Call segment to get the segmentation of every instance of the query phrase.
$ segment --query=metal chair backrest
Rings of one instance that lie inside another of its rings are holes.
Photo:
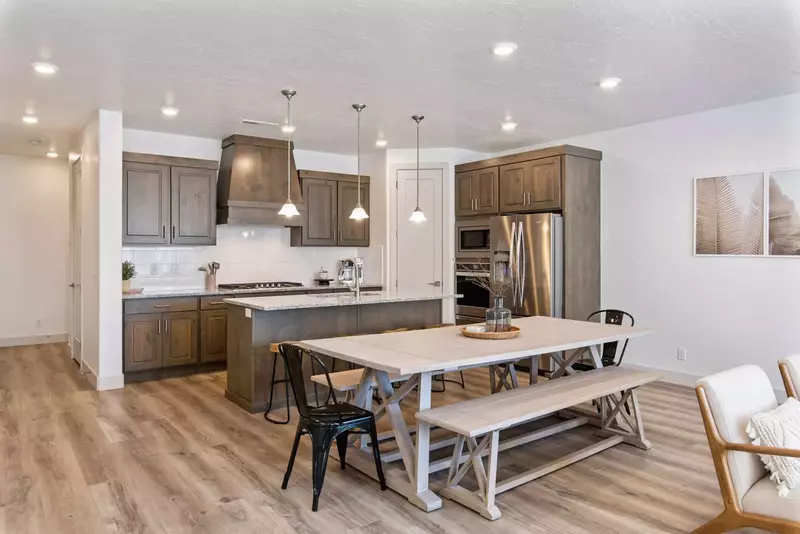
[[[305,350],[296,345],[288,343],[283,343],[278,347],[283,358],[286,371],[289,378],[298,411],[302,417],[310,418],[311,416],[306,389],[306,384],[303,369],[303,355],[306,354],[312,359],[312,369],[314,360],[318,364],[324,373],[329,387],[328,392],[328,396],[325,401],[326,405],[332,399],[334,403],[338,402],[333,392],[333,386],[326,366],[318,355],[310,351]]]
[[[608,324],[615,325],[634,326],[635,322],[633,316],[623,310],[613,309],[599,310],[591,314],[587,319],[588,322],[599,316],[601,322]],[[617,358],[618,342],[611,342],[603,344],[601,355],[601,359],[604,366],[619,365],[622,361],[629,341],[626,339]]]

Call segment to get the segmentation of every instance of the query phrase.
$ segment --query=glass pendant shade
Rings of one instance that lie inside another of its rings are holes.
[[[349,218],[351,219],[358,220],[368,219],[370,217],[359,203],[353,210]]]
[[[279,212],[279,214],[288,218],[299,215],[299,212],[294,204],[289,198],[286,203],[282,207]]]
[[[409,219],[410,221],[418,223],[424,222],[427,220],[424,214],[421,209],[422,208],[417,207],[412,214]]]

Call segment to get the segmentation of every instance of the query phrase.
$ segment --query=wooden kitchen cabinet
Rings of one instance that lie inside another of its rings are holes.
[[[171,167],[171,243],[185,245],[216,245],[216,172],[209,169],[203,169],[179,167]]]
[[[361,247],[369,246],[370,238],[370,218],[358,221],[350,219],[350,215],[358,200],[358,191],[357,176],[344,174],[315,171],[300,170],[299,175],[301,179],[304,201],[306,205],[302,226],[291,228],[291,246],[338,246]],[[369,177],[361,175],[361,204],[369,214]]]
[[[331,246],[337,244],[338,231],[337,222],[337,212],[338,182],[334,180],[307,178],[302,181],[303,196],[307,207],[302,234],[302,246]]]
[[[455,177],[456,216],[483,215],[497,214],[499,210],[498,193],[498,167],[489,168],[457,173]]]
[[[123,214],[123,244],[156,244],[161,245],[169,243],[170,211],[170,166],[131,162],[123,162],[122,190]]]
[[[214,161],[130,153],[125,152],[123,156],[123,228],[122,245],[216,245],[216,171],[218,164]]]
[[[198,315],[196,311],[188,312],[169,312],[163,314],[162,352],[163,367],[198,363],[198,342],[197,329]]]
[[[561,157],[550,157],[499,166],[499,213],[515,213],[533,211],[543,211],[561,208]]]
[[[228,312],[226,308],[219,310],[204,310],[200,312],[200,363],[221,361],[225,361],[227,353],[227,322]]]
[[[354,220],[349,218],[358,201],[358,184],[353,182],[339,181],[338,186],[337,204],[338,236],[337,244],[341,246],[368,247],[370,240],[370,219]],[[364,183],[362,176],[360,202],[369,215],[369,183]]]
[[[161,324],[162,314],[139,314],[124,316],[124,340],[123,347],[125,372],[157,369],[162,367],[162,359]]]

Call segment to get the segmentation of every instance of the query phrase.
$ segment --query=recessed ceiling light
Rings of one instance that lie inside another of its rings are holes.
[[[170,118],[175,117],[179,114],[179,110],[177,108],[169,106],[165,106],[161,108],[161,113],[165,116]]]
[[[384,139],[381,138],[376,140],[375,146],[381,148],[386,147],[388,143],[389,142],[385,139]]]
[[[53,64],[44,62],[35,62],[31,64],[34,70],[39,74],[46,76],[50,76],[56,74],[59,70],[57,66]]]
[[[611,78],[607,78],[601,79],[598,83],[599,87],[603,89],[608,90],[616,88],[620,84],[622,80],[619,78],[613,77],[609,77]]]
[[[32,115],[24,115],[22,119],[25,124],[33,125],[38,123],[38,119],[36,116]]]
[[[293,133],[296,129],[295,125],[290,125],[286,124],[281,127],[282,132],[288,134]]]
[[[51,150],[46,153],[48,158],[56,158],[58,157],[58,153],[56,151],[52,150]]]
[[[516,129],[517,125],[517,123],[510,120],[507,120],[500,124],[503,130],[503,131],[510,132]]]
[[[507,57],[511,55],[516,51],[517,47],[516,43],[506,42],[501,43],[494,44],[493,50],[494,54],[501,57]]]

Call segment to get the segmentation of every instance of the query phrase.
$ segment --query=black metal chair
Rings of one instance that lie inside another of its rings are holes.
[[[292,344],[281,344],[279,348],[284,360],[299,414],[299,420],[291,453],[281,489],[287,488],[301,436],[307,434],[311,437],[312,447],[312,476],[313,496],[312,511],[317,511],[331,445],[336,441],[340,460],[341,468],[345,469],[345,457],[348,445],[348,434],[369,434],[381,489],[385,491],[386,485],[380,457],[374,413],[347,403],[340,403],[336,398],[329,374],[325,365],[317,355]],[[307,354],[324,371],[328,384],[328,395],[324,405],[317,407],[310,407],[307,400],[302,364],[303,354]]]
[[[626,326],[634,326],[635,322],[634,317],[625,311],[614,309],[607,309],[597,311],[589,315],[587,322],[599,316],[600,322],[613,325],[624,325],[629,321]],[[601,361],[603,367],[614,366],[619,366],[621,363],[628,345],[628,341],[626,338],[618,357],[617,356],[619,342],[611,342],[602,344]],[[591,361],[579,361],[572,365],[572,368],[579,371],[587,371],[595,369],[595,364]],[[586,351],[587,349],[579,349]]]

